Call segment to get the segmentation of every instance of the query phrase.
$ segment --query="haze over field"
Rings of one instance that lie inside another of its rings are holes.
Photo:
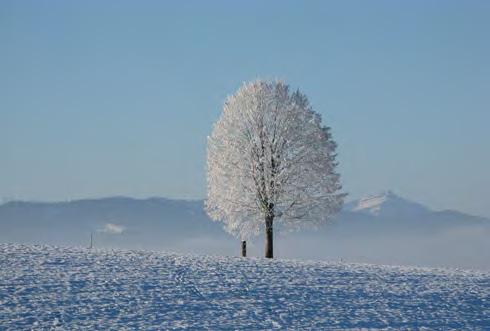
[[[404,199],[389,191],[346,204],[344,209],[331,224],[316,231],[312,230],[278,234],[276,242],[277,257],[377,263],[459,267],[490,270],[490,220],[453,211],[433,211],[421,204]],[[94,235],[95,247],[104,248],[112,247],[162,250],[185,253],[225,255],[239,255],[239,241],[225,232],[221,223],[212,222],[203,210],[203,201],[174,200],[161,198],[137,199],[114,197],[110,198],[53,203],[11,202],[0,206],[0,242],[13,242],[46,244],[88,246],[91,231]],[[249,256],[263,256],[263,242],[260,238],[249,243]]]

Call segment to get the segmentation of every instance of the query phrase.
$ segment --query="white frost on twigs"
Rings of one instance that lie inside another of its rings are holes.
[[[208,196],[206,204],[207,211],[213,220],[224,221],[226,230],[238,237],[245,238],[258,234],[264,228],[264,218],[269,217],[282,228],[295,229],[304,225],[316,226],[326,222],[330,217],[341,209],[345,195],[341,191],[340,177],[336,170],[335,152],[336,144],[331,137],[330,128],[322,125],[320,115],[313,111],[305,95],[298,91],[291,93],[288,86],[281,82],[256,81],[246,84],[225,102],[223,114],[214,127],[212,134],[208,139]]]

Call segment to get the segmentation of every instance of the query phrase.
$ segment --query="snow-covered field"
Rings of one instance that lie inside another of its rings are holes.
[[[92,251],[82,248],[64,248],[48,246],[30,246],[0,243],[0,329],[14,330],[31,329],[167,329],[171,328],[250,329],[288,328],[295,329],[374,328],[490,329],[490,273],[469,271],[378,266],[372,265],[310,262],[224,257],[192,256],[136,251]]]

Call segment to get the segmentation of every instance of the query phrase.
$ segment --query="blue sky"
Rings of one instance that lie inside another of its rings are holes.
[[[340,169],[345,189],[353,198],[387,189],[439,209],[450,208],[490,217],[490,108],[490,1],[338,1],[252,1],[242,2],[220,1],[2,1],[0,5],[0,197],[42,200],[58,200],[115,195],[202,198],[206,195],[205,163],[206,138],[220,114],[223,101],[245,81],[261,78],[282,79],[307,94],[314,108],[331,128],[339,146]]]

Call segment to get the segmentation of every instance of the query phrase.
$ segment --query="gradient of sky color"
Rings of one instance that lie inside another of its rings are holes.
[[[226,96],[233,93],[243,82],[257,78],[282,79],[307,93],[314,108],[331,128],[339,146],[340,169],[345,189],[353,198],[387,189],[438,209],[450,208],[490,217],[490,1],[243,1],[1,1],[0,5],[0,197],[41,200],[59,200],[116,195],[203,198],[206,193],[205,165],[206,139],[219,115]]]

